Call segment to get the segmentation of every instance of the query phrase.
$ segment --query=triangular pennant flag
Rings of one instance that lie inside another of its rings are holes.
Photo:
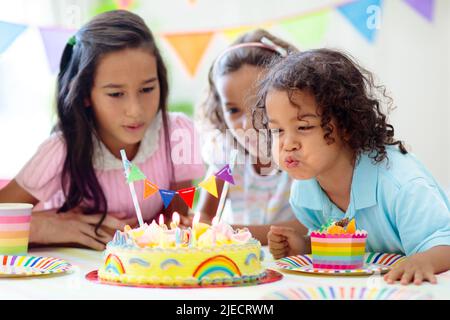
[[[225,166],[219,171],[215,174],[216,177],[222,179],[220,180],[226,181],[232,184],[235,184],[231,171],[229,164],[228,164]]]
[[[127,178],[127,182],[130,183],[146,179],[146,177],[144,174],[136,165],[132,164],[131,163],[131,168]]]
[[[181,189],[177,191],[180,196],[188,206],[192,209],[193,202],[195,194],[196,189],[195,187],[191,187],[189,188]]]
[[[176,193],[175,191],[167,190],[160,189],[159,191],[165,207],[166,208],[169,206],[172,200]]]
[[[76,30],[72,30],[57,28],[40,28],[41,37],[42,37],[46,53],[49,66],[52,73],[57,73],[59,69],[60,60],[61,60],[62,53],[67,43],[71,36],[75,34]]]
[[[291,34],[295,39],[301,47],[303,49],[310,48],[316,46],[321,42],[325,35],[327,30],[331,15],[331,9],[327,9],[311,14],[310,14],[293,19],[286,20],[281,23],[280,26]]]
[[[0,54],[2,54],[15,40],[27,27],[24,25],[15,24],[11,23],[5,22],[0,21]]]
[[[196,74],[198,66],[214,34],[213,32],[204,32],[202,33],[195,33],[177,34],[165,35],[164,38],[169,42],[173,49],[174,49],[186,68],[188,72],[192,77]]]
[[[378,11],[373,12],[372,9],[376,8],[381,9],[382,0],[360,0],[358,1],[354,1],[344,5],[337,7],[338,11],[366,38],[369,42],[373,42],[375,39],[376,31],[379,27],[380,21],[375,21],[373,20],[381,19],[380,15],[369,17]]]
[[[216,181],[216,177],[214,175],[205,180],[200,183],[199,182],[199,187],[201,187],[203,188],[212,195],[217,198],[218,196]]]
[[[254,29],[254,27],[248,26],[243,26],[245,27],[240,27],[231,29],[227,29],[223,31],[223,34],[225,37],[230,43],[237,39],[238,37],[247,32]]]
[[[129,10],[134,8],[137,6],[135,6],[136,4],[134,0],[116,0],[118,9],[125,10]]]
[[[150,180],[145,179],[144,184],[144,200],[148,198],[158,191],[159,190],[158,186],[149,181]]]
[[[406,0],[404,1],[408,4],[416,11],[424,17],[429,21],[431,22],[433,20],[434,14],[435,1],[433,0]]]
[[[103,0],[97,3],[100,3],[94,7],[93,6],[92,15],[94,16],[105,12],[119,9],[119,5],[116,0]]]

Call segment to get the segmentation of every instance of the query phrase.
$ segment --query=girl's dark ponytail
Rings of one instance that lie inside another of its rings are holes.
[[[69,39],[63,51],[60,63],[60,73],[59,71],[60,76],[65,73],[69,64],[71,60],[74,48],[75,42],[75,36],[74,36]]]

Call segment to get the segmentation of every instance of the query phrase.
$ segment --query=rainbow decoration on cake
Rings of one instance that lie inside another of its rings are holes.
[[[352,270],[362,268],[364,264],[365,247],[368,233],[362,230],[357,230],[354,218],[349,222],[347,218],[334,222],[329,222],[319,230],[311,233],[311,245],[313,268],[319,269]]]
[[[208,259],[200,264],[194,272],[192,276],[200,280],[207,276],[209,276],[215,273],[223,273],[231,277],[241,276],[241,273],[236,263],[227,257],[222,255],[218,255]]]
[[[106,259],[105,262],[105,271],[107,272],[111,272],[117,275],[120,275],[125,273],[125,270],[123,265],[121,261],[117,256],[113,254],[109,254]]]

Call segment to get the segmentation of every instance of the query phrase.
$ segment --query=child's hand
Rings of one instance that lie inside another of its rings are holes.
[[[384,276],[384,279],[387,283],[392,284],[399,279],[402,285],[406,285],[412,283],[419,285],[425,280],[428,280],[431,284],[436,284],[437,282],[431,262],[425,257],[421,254],[417,254],[407,258],[402,262],[395,267]]]
[[[32,221],[30,229],[30,243],[49,244],[59,244],[76,243],[97,250],[104,250],[107,242],[111,241],[115,230],[123,230],[125,225],[136,225],[136,218],[120,220],[110,215],[106,216],[100,228],[95,233],[95,226],[101,220],[102,214],[95,214],[87,215],[82,213],[76,209],[64,213],[57,214],[55,210],[43,212],[34,212],[32,216]]]
[[[279,226],[271,226],[268,235],[268,243],[270,251],[274,258],[275,259],[279,259],[288,256],[304,253],[307,251],[307,245],[304,237],[298,232],[294,228]]]

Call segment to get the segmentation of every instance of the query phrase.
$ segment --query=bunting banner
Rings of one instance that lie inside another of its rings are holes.
[[[12,45],[18,36],[24,32],[27,28],[27,26],[23,25],[5,22],[0,21],[0,54],[2,54],[8,48]]]
[[[176,194],[178,194],[188,206],[192,209],[197,188],[196,186],[180,189],[176,191],[172,190],[161,189],[155,184],[149,180],[147,178],[143,172],[134,164],[127,159],[123,159],[123,164],[128,183],[144,180],[143,200],[145,200],[159,192],[166,209],[169,206]],[[218,197],[216,178],[223,180],[224,182],[235,183],[232,175],[232,171],[230,165],[226,165],[213,175],[199,183],[198,187],[200,187],[204,189],[215,197]]]
[[[381,16],[380,13],[382,2],[382,0],[360,0],[354,1],[343,5],[336,8],[351,24],[359,33],[371,43],[374,42],[376,34],[377,29],[379,29]]]
[[[57,73],[59,69],[60,60],[64,49],[67,43],[69,38],[75,34],[76,30],[63,29],[59,28],[39,28],[45,49],[50,69],[53,74]]]
[[[423,17],[430,22],[433,21],[434,14],[435,0],[404,0],[404,1]]]
[[[214,34],[213,32],[201,32],[203,33],[179,34],[164,35],[163,38],[168,42],[182,62],[186,69],[188,73],[191,77],[195,76],[200,62]]]
[[[188,76],[193,78],[197,73],[201,63],[215,35],[220,34],[230,43],[242,34],[256,28],[263,28],[268,29],[275,27],[291,35],[295,42],[302,49],[320,46],[328,30],[333,10],[337,10],[350,24],[354,28],[370,43],[374,42],[381,23],[381,15],[383,0],[337,0],[324,7],[317,6],[308,11],[251,24],[230,26],[219,28],[213,28],[209,30],[181,32],[155,32],[157,36],[164,39],[177,58],[184,67]],[[53,74],[58,71],[60,58],[67,41],[77,31],[56,27],[39,27],[41,36],[47,56],[49,68]],[[0,54],[6,51],[24,31],[29,26],[0,21]],[[98,0],[91,10],[93,16],[107,11],[119,9],[133,10],[138,7],[139,2],[135,0]],[[433,21],[436,2],[435,0],[403,0],[404,3],[428,21]],[[197,2],[190,0],[193,4]]]
[[[191,187],[189,188],[181,189],[177,191],[177,192],[187,205],[192,209],[194,198],[196,189],[195,187]]]

